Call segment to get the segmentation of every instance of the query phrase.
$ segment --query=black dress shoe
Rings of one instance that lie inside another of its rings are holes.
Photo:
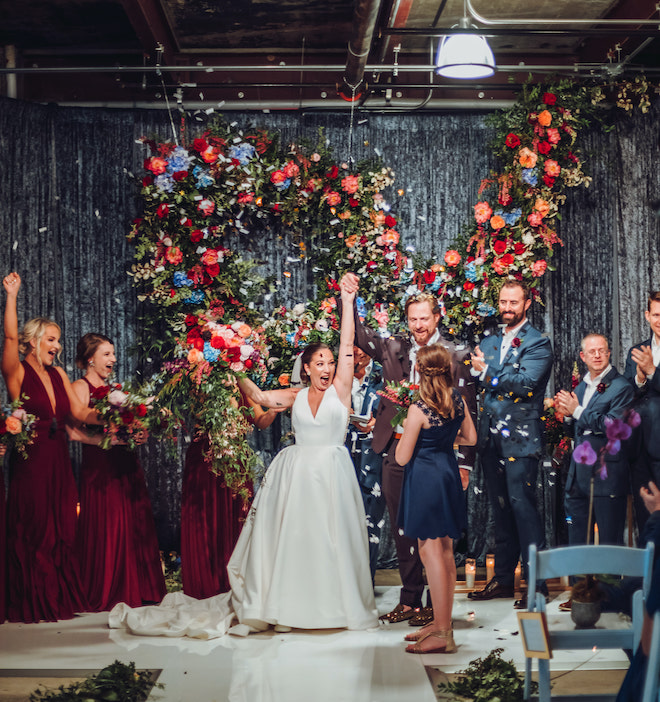
[[[524,610],[528,609],[527,593],[524,593],[520,599],[515,600],[514,604],[514,608],[520,610]],[[543,593],[547,604],[549,597],[547,593]]]
[[[513,586],[504,586],[499,584],[495,579],[491,579],[483,590],[468,593],[468,599],[475,601],[484,601],[499,598],[514,598],[514,590]]]

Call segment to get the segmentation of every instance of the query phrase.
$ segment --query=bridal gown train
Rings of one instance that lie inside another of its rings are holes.
[[[368,541],[363,503],[350,457],[343,443],[348,421],[348,412],[332,386],[325,392],[315,417],[310,410],[307,388],[299,393],[292,409],[292,423],[297,443],[282,450],[268,468],[227,567],[232,592],[197,601],[180,593],[167,595],[160,606],[133,609],[122,603],[110,612],[109,623],[112,628],[126,628],[133,634],[212,638],[224,634],[234,615],[243,626],[241,631],[266,629],[270,624],[305,629],[330,628],[367,629],[379,625],[369,566]]]

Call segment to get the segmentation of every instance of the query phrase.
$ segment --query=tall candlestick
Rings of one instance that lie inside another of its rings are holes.
[[[476,563],[475,559],[471,558],[467,558],[465,562],[465,582],[467,588],[474,588],[475,583],[476,567]]]

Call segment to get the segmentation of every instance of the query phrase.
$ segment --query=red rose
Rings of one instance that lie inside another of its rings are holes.
[[[133,423],[134,419],[134,413],[129,410],[125,410],[121,412],[120,413],[120,417],[122,421],[125,425],[129,425]]]
[[[516,242],[514,245],[514,254],[517,255],[522,255],[526,250],[526,249],[525,245],[520,242]]]
[[[224,337],[218,335],[212,337],[210,341],[211,348],[220,349],[226,348],[226,343]]]
[[[423,276],[425,283],[429,285],[433,283],[436,277],[436,273],[431,270],[427,270],[423,272]]]
[[[471,281],[466,281],[463,286],[464,290],[468,291],[468,292],[473,290],[475,286]]]
[[[514,349],[515,348],[519,347],[521,345],[521,341],[520,338],[516,337],[512,340],[511,345]]]
[[[245,368],[247,369],[251,369],[253,366],[253,361],[249,358],[244,361]]]
[[[190,238],[193,243],[197,243],[201,241],[202,240],[204,235],[202,231],[198,229],[194,230],[190,233]]]
[[[93,389],[91,395],[93,399],[97,399],[99,400],[105,398],[109,394],[111,390],[110,386],[103,385],[97,387]]]
[[[506,137],[505,142],[506,146],[510,148],[515,148],[520,145],[521,141],[517,135],[513,133],[509,133]]]
[[[373,261],[371,261],[367,263],[366,267],[368,271],[372,271],[376,269],[377,267],[377,263]]]
[[[500,239],[497,239],[494,243],[493,248],[495,252],[499,255],[503,254],[506,251],[507,247],[507,242]]]
[[[220,274],[218,273],[220,272],[220,268],[219,264],[215,263],[206,266],[206,271],[210,277],[215,277]]]
[[[135,408],[135,413],[138,417],[142,417],[146,416],[148,410],[147,409],[146,405],[145,405],[141,403]]]
[[[193,148],[200,153],[204,151],[208,148],[208,144],[206,140],[201,138],[196,138],[193,143]]]
[[[359,206],[360,204],[359,200],[355,199],[356,198],[349,197],[349,201],[348,199],[349,205],[353,208],[355,208]]]
[[[555,178],[546,174],[544,174],[542,178],[544,183],[548,188],[552,188],[555,182]]]
[[[552,147],[550,143],[546,141],[543,141],[538,144],[538,150],[540,154],[546,155],[551,151]]]
[[[168,216],[169,212],[169,205],[166,203],[162,203],[158,206],[157,210],[157,214],[159,218],[163,218]]]
[[[607,385],[604,383],[602,382],[598,384],[596,389],[598,393],[602,394],[603,393],[604,393],[607,388]]]
[[[393,216],[389,215],[388,214],[385,218],[385,226],[388,228],[394,228],[396,225],[396,220]]]
[[[173,180],[179,182],[183,180],[188,176],[188,172],[186,171],[175,171],[172,175]]]
[[[552,105],[556,104],[557,99],[556,95],[552,93],[547,92],[543,94],[542,99],[543,103],[547,105]]]
[[[339,168],[335,165],[334,165],[327,174],[327,177],[331,179],[336,179],[339,173]]]
[[[197,323],[197,318],[195,315],[191,314],[187,314],[185,318],[185,324],[190,327],[195,326]]]
[[[150,176],[145,176],[142,180],[142,187],[145,188],[153,184],[153,177],[149,175]]]

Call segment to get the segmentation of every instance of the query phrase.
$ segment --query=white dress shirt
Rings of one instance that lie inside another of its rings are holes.
[[[575,420],[579,419],[584,410],[588,405],[603,377],[605,377],[613,367],[609,363],[606,369],[592,380],[589,373],[583,378],[586,388],[582,402],[574,411],[572,415]]]
[[[651,348],[653,359],[653,365],[657,368],[660,363],[660,343],[654,333],[651,343]],[[638,387],[642,387],[646,384],[647,380],[651,378],[655,371],[645,378],[643,382],[640,383],[637,374],[635,374],[635,383]]]

